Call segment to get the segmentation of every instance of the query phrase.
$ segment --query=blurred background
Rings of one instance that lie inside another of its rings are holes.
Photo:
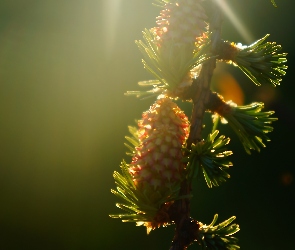
[[[115,204],[118,200],[109,191],[115,187],[112,175],[113,171],[118,169],[122,159],[131,160],[125,155],[124,136],[128,134],[127,125],[132,125],[151,104],[153,99],[141,101],[122,95],[128,90],[138,90],[137,81],[153,79],[143,68],[139,51],[134,43],[135,39],[141,39],[141,30],[154,26],[159,9],[151,5],[152,0],[0,0],[0,249],[6,250],[13,249],[127,249],[158,250],[169,249],[174,230],[173,226],[156,230],[147,236],[145,228],[109,218],[108,214],[120,213]],[[264,101],[267,109],[275,110],[279,121],[274,124],[275,130],[270,135],[272,142],[260,153],[246,154],[233,133],[225,126],[221,127],[222,133],[231,137],[230,147],[234,152],[232,159],[234,166],[230,171],[231,179],[219,188],[208,189],[202,178],[194,184],[194,198],[192,202],[192,216],[209,225],[215,213],[219,214],[220,222],[235,214],[242,230],[237,235],[242,249],[260,250],[295,249],[294,213],[295,209],[294,130],[294,53],[294,3],[290,0],[276,0],[278,8],[274,8],[269,0],[255,0],[241,1],[227,0],[222,3],[225,14],[223,30],[224,39],[249,44],[269,33],[269,41],[275,41],[283,46],[283,51],[288,53],[288,69],[280,87],[274,88],[267,86],[257,87],[236,68],[219,65],[212,86],[227,98],[241,104],[257,101]],[[179,103],[189,116],[190,105]],[[199,249],[196,244],[190,249]]]

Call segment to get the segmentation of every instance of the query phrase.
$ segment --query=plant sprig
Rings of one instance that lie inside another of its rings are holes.
[[[188,173],[188,179],[191,180],[197,177],[200,171],[202,171],[204,175],[208,187],[218,186],[222,183],[226,181],[231,176],[226,172],[232,164],[227,157],[231,155],[232,151],[226,150],[225,146],[229,143],[230,139],[222,135],[217,138],[219,131],[215,130],[212,134],[209,134],[206,140],[197,143],[192,145],[190,150],[186,149],[188,156],[183,160],[188,163],[187,169]]]
[[[202,247],[202,249],[211,250],[236,250],[241,248],[237,245],[238,238],[231,236],[240,230],[239,225],[235,224],[230,224],[237,218],[234,216],[215,226],[215,224],[219,216],[216,214],[213,219],[210,225],[201,225],[200,230],[199,228],[198,236],[197,240]]]

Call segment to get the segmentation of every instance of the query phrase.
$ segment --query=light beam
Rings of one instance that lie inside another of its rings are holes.
[[[245,40],[248,43],[252,43],[254,39],[250,32],[248,30],[235,14],[232,10],[224,0],[215,0],[216,2],[220,7],[226,16],[228,17],[232,24]]]

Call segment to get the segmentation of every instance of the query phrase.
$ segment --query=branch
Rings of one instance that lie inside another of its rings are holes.
[[[212,58],[203,64],[199,77],[193,81],[190,93],[192,93],[191,98],[193,102],[193,109],[191,119],[191,127],[189,136],[187,143],[188,148],[190,148],[192,144],[201,140],[202,124],[205,111],[208,104],[211,92],[210,88],[210,84],[213,73],[216,66],[216,59]],[[184,250],[196,240],[196,237],[199,226],[198,222],[190,218],[190,199],[181,199],[174,203],[170,210],[170,216],[176,225],[175,233],[170,250]],[[222,17],[221,11],[214,1],[212,3],[214,9],[211,22],[210,20],[211,44],[211,51],[213,56],[215,55],[221,40],[220,35],[221,31]],[[186,180],[184,180],[181,187],[180,195],[186,195],[191,193],[191,184]]]

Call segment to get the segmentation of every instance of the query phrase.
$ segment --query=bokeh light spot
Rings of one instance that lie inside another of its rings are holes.
[[[238,105],[243,105],[244,103],[244,95],[243,91],[240,86],[236,80],[230,73],[226,72],[218,72],[214,77],[212,82],[212,86],[213,90],[217,92],[221,95],[223,96],[225,101],[230,101],[230,100],[234,102]]]
[[[280,177],[281,181],[281,182],[284,186],[288,186],[292,184],[294,179],[294,177],[292,173],[288,172],[283,172],[285,173],[282,173]]]
[[[255,96],[255,99],[264,103],[266,105],[264,106],[269,106],[273,103],[277,101],[280,97],[280,90],[279,88],[275,88],[272,86],[267,85],[263,85],[258,88],[257,89]]]

